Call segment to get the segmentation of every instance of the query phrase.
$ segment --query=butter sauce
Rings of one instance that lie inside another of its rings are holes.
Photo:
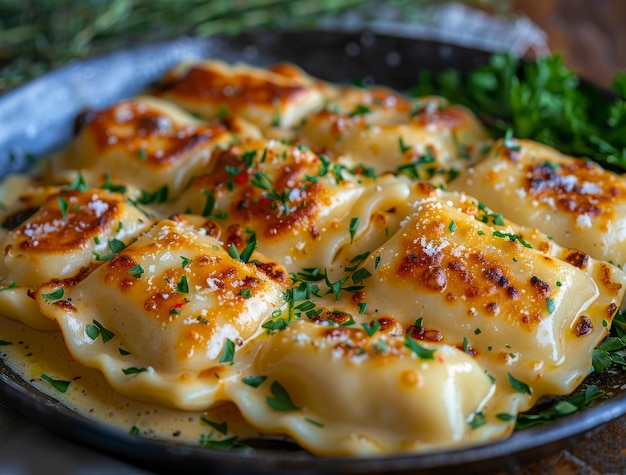
[[[71,410],[90,420],[113,428],[117,430],[156,440],[173,440],[192,445],[200,444],[203,436],[218,440],[236,435],[240,438],[257,437],[261,435],[247,424],[234,404],[226,403],[210,410],[201,412],[181,411],[136,401],[117,393],[107,382],[101,372],[84,366],[76,362],[68,352],[59,332],[47,332],[35,330],[19,322],[0,317],[0,357],[11,370],[38,390],[67,406]],[[44,374],[54,380],[70,382],[65,393],[60,392],[53,385],[41,378]],[[226,434],[221,433],[205,421],[228,425]]]

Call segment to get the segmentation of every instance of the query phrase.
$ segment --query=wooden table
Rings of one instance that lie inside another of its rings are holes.
[[[609,86],[619,68],[626,71],[626,0],[514,0],[513,10],[525,13],[547,33],[548,41],[551,51],[561,53],[567,64],[583,77],[604,86]],[[519,475],[551,474],[555,475],[576,474],[626,474],[626,416],[608,426],[595,436],[549,458],[532,464],[514,474]]]
[[[549,45],[552,51],[562,53],[567,63],[584,78],[605,86],[611,83],[618,69],[626,70],[626,1],[622,0],[513,0],[513,10],[525,13],[547,33]]]

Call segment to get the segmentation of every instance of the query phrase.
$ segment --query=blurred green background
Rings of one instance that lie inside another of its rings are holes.
[[[399,10],[404,21],[419,21],[423,7],[446,2],[439,0],[395,0],[375,1],[351,0],[0,0],[0,93],[71,60],[102,53],[141,42],[171,39],[183,35],[208,35],[216,33],[234,34],[251,29],[311,28],[316,26],[321,19],[339,15],[349,11],[359,15],[366,21],[374,16],[381,6],[388,6]],[[462,3],[492,11],[507,12],[512,2],[508,0],[466,0]]]

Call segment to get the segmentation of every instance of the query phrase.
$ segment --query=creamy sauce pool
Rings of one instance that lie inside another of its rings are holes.
[[[173,440],[192,445],[201,444],[201,438],[220,440],[236,435],[240,438],[255,437],[261,435],[245,422],[238,410],[232,403],[226,403],[211,410],[200,412],[179,411],[133,400],[117,393],[112,389],[100,372],[77,363],[67,351],[60,333],[37,331],[15,321],[0,317],[0,356],[6,365],[32,386],[62,403],[72,410],[91,420],[125,432],[152,439]],[[53,385],[41,378],[43,374],[54,380],[70,382],[65,393],[60,392]],[[226,423],[227,433],[223,434],[210,425],[207,420],[219,425]]]

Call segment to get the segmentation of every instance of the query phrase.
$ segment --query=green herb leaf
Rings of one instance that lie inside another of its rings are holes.
[[[531,390],[529,386],[525,383],[516,379],[509,373],[507,373],[509,383],[512,388],[521,393],[530,395],[531,394]]]
[[[267,376],[247,376],[242,379],[243,383],[247,385],[252,387],[257,388],[262,385],[267,378]]]
[[[497,415],[496,413],[496,418],[506,422],[511,421],[516,419],[516,416],[512,414],[504,413],[498,413]]]
[[[205,417],[201,417],[201,422],[210,426],[222,434],[226,435],[228,431],[228,426],[227,422],[218,423],[210,420]]]
[[[84,192],[90,189],[90,188],[86,183],[84,180],[83,176],[79,173],[74,180],[69,186],[69,190],[74,190],[82,192]]]
[[[479,412],[474,413],[471,418],[468,422],[468,425],[473,429],[479,428],[480,427],[486,424],[486,419],[483,413],[479,411]]]
[[[86,332],[89,337],[95,340],[98,336],[102,336],[103,343],[107,343],[109,341],[115,336],[114,333],[104,327],[97,321],[93,319],[93,325],[86,325]]]
[[[371,113],[371,108],[363,104],[357,104],[353,110],[348,114],[348,117],[353,117],[366,114]]]
[[[147,370],[147,368],[141,367],[142,368],[132,367],[128,367],[130,368],[122,369],[122,372],[126,375],[138,374],[139,373],[146,372]]]
[[[62,218],[65,218],[67,216],[68,206],[68,201],[61,197],[57,197],[57,201],[61,212]]]
[[[351,240],[351,244],[353,243],[354,237],[360,223],[360,218],[358,217],[353,217],[350,222],[349,227],[348,229],[350,234]]]
[[[52,385],[55,389],[62,393],[66,392],[71,382],[69,381],[60,380],[56,380],[45,374],[41,374],[40,378],[45,381]]]
[[[380,323],[378,319],[374,319],[372,322],[368,323],[363,323],[362,326],[365,331],[369,337],[371,337],[381,328]]]
[[[235,343],[227,337],[222,354],[219,360],[219,363],[233,363],[235,354]]]
[[[238,445],[238,438],[239,437],[235,436],[228,438],[217,440],[212,438],[212,435],[206,435],[204,434],[200,436],[200,440],[199,442],[201,447],[209,447],[218,450],[228,450]]]
[[[44,294],[42,294],[42,297],[45,302],[52,302],[58,300],[62,298],[64,294],[64,288],[60,288],[50,293]]]
[[[165,203],[168,199],[169,189],[167,185],[165,185],[152,193],[141,190],[141,195],[138,199],[138,202],[145,205],[155,203]]]
[[[180,293],[184,293],[188,294],[189,292],[188,282],[187,278],[184,274],[183,276],[181,276],[180,280],[177,284],[177,291]]]
[[[530,244],[521,238],[518,234],[508,233],[504,233],[500,231],[494,231],[492,234],[493,236],[503,238],[507,238],[511,241],[516,241],[516,240],[525,247],[528,248],[532,248],[531,244]]]
[[[306,417],[305,416],[305,421],[311,424],[320,428],[324,428],[325,426],[326,425],[322,423],[313,419]]]
[[[595,385],[591,385],[586,388],[584,392],[564,399],[558,400],[549,407],[541,410],[536,409],[531,412],[518,415],[515,428],[519,430],[551,422],[581,410],[593,403],[596,400],[606,396]],[[497,417],[504,420],[499,413]]]
[[[287,392],[284,388],[278,381],[274,381],[270,386],[270,390],[273,396],[273,397],[268,396],[266,399],[268,405],[273,409],[277,411],[293,411],[301,409],[294,405],[289,396]]]
[[[143,267],[139,264],[137,264],[128,271],[129,274],[136,278],[141,278],[141,277],[144,272],[144,271]]]
[[[405,335],[404,346],[410,349],[418,358],[423,359],[434,359],[434,355],[436,351],[435,349],[431,350],[425,348],[421,346],[409,335]]]

